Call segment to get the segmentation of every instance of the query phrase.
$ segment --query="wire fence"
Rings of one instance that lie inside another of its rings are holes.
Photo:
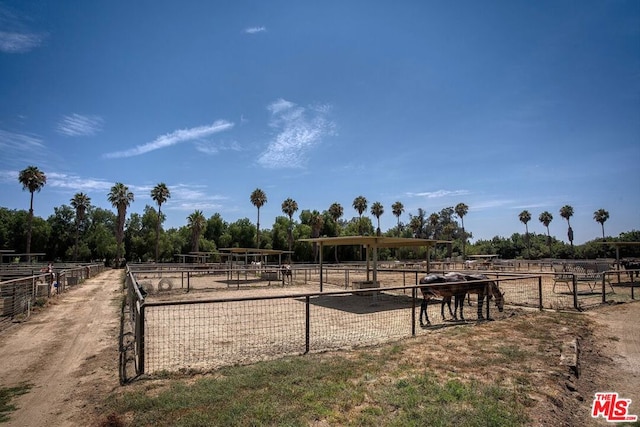
[[[104,270],[104,264],[92,264],[90,265],[75,266],[67,265],[63,267],[56,266],[56,271],[51,273],[42,271],[47,265],[35,268],[31,267],[21,269],[25,277],[16,278],[0,282],[0,330],[5,329],[15,322],[21,321],[29,317],[35,307],[44,305],[49,298],[64,292],[69,288],[78,285],[88,278]],[[11,272],[17,272],[16,267]]]
[[[126,320],[121,341],[121,379],[123,383],[138,375],[182,371],[206,371],[229,365],[243,364],[286,356],[374,345],[427,333],[431,329],[462,323],[452,321],[448,309],[437,300],[428,305],[427,311],[432,327],[419,328],[420,305],[422,301],[419,280],[426,272],[409,269],[382,269],[377,272],[377,285],[362,265],[324,269],[322,291],[320,283],[320,272],[317,266],[298,267],[293,270],[291,281],[265,279],[261,273],[247,273],[247,279],[229,278],[231,273],[220,269],[211,274],[181,269],[164,270],[160,273],[149,269],[127,272]],[[616,281],[615,272],[602,283],[587,284],[578,282],[554,289],[554,273],[548,272],[533,274],[487,271],[488,279],[480,282],[496,281],[504,295],[505,311],[500,313],[493,300],[480,307],[477,295],[470,294],[463,305],[466,322],[477,322],[480,313],[487,313],[492,319],[499,320],[525,309],[583,309],[609,301],[627,301],[634,298],[634,283]],[[361,283],[376,287],[357,289]]]

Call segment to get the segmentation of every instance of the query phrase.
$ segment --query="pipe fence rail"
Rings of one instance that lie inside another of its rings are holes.
[[[31,275],[26,275],[22,277],[0,282],[0,331],[8,327],[13,323],[28,318],[35,307],[46,304],[47,299],[65,292],[68,288],[78,285],[88,278],[101,272],[105,268],[103,264],[80,265],[65,265],[64,268],[56,265],[54,273],[42,272],[43,267],[26,267],[21,270],[26,273],[31,271]]]

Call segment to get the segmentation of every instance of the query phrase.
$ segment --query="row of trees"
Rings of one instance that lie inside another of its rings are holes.
[[[570,246],[566,251],[565,244],[550,237],[548,226],[554,217],[548,212],[540,213],[539,220],[547,228],[546,249],[539,247],[541,236],[529,233],[528,226],[532,214],[525,210],[519,214],[519,220],[525,224],[525,236],[514,234],[506,245],[498,236],[490,242],[479,241],[467,248],[467,240],[473,236],[465,231],[464,220],[469,208],[464,202],[429,215],[422,209],[410,215],[408,223],[404,224],[400,219],[405,210],[401,202],[392,203],[391,211],[397,219],[397,225],[384,233],[380,230],[380,218],[384,213],[384,206],[379,202],[373,202],[369,212],[378,221],[375,230],[371,218],[365,217],[369,203],[363,195],[353,199],[352,207],[359,216],[344,220],[344,208],[336,201],[326,211],[302,210],[296,222],[293,217],[299,209],[297,202],[290,198],[282,202],[281,208],[284,216],[277,217],[271,229],[260,230],[260,210],[268,201],[266,194],[259,188],[252,192],[249,199],[257,209],[257,219],[255,227],[247,217],[229,224],[217,213],[207,219],[201,210],[196,210],[187,217],[187,226],[162,230],[165,217],[160,208],[172,196],[166,184],[160,183],[150,191],[157,209],[146,206],[142,215],[133,212],[127,220],[127,209],[134,200],[134,194],[123,183],[116,183],[106,197],[118,214],[92,206],[90,196],[79,192],[70,200],[71,206],[54,207],[54,214],[45,221],[33,215],[33,195],[46,185],[46,175],[36,167],[31,166],[20,172],[19,181],[31,194],[29,211],[24,219],[24,211],[11,211],[0,207],[0,247],[31,253],[31,243],[33,235],[35,252],[46,252],[49,259],[114,259],[117,264],[124,257],[131,260],[148,260],[171,261],[180,253],[215,250],[226,247],[257,247],[293,251],[292,261],[309,261],[317,259],[317,250],[296,242],[301,238],[348,235],[379,235],[424,238],[453,241],[453,246],[440,248],[438,256],[496,253],[505,257],[537,258],[565,254],[579,258],[584,252],[573,247],[573,232],[569,221],[573,214],[573,208],[567,205],[561,208],[560,215],[567,220]],[[362,255],[357,248],[336,247],[332,256],[335,261],[361,259]],[[382,258],[396,255],[403,258],[424,257],[420,251],[406,249],[398,252],[384,251],[380,254]],[[601,209],[594,213],[594,219],[602,225],[604,240],[604,223],[609,217],[607,210]],[[26,244],[20,243],[26,232]]]

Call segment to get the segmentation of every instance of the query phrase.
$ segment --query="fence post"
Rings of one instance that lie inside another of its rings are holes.
[[[416,304],[417,288],[413,287],[412,290],[412,294],[411,315],[411,335],[414,336],[416,335],[416,323],[415,314]]]
[[[577,293],[577,282],[576,275],[574,274],[572,274],[573,294],[573,299],[574,309],[579,310],[578,300]]]
[[[145,347],[144,342],[145,328],[144,324],[145,320],[145,306],[138,301],[136,301],[136,305],[138,305],[139,315],[136,320],[138,333],[136,333],[136,337],[138,352],[137,356],[138,358],[138,370],[137,374],[140,375],[145,372]]]
[[[538,276],[538,282],[539,302],[539,310],[542,311],[543,309],[543,299],[542,280],[542,276]]]
[[[308,354],[310,350],[310,297],[308,294],[305,298],[305,353],[303,354]]]
[[[606,283],[605,279],[606,273],[603,273],[602,278],[602,303],[604,304],[606,301],[606,289],[605,287]]]

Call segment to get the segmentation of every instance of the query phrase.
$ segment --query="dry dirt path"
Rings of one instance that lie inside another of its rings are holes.
[[[631,413],[640,417],[640,300],[628,303],[605,306],[588,312],[600,327],[596,331],[596,336],[600,338],[602,352],[611,359],[611,364],[602,367],[603,372],[610,378],[610,384],[605,380],[603,385],[609,388],[598,391],[606,392],[611,391],[619,393],[620,397],[632,400]]]
[[[93,417],[93,408],[85,397],[108,393],[118,386],[118,369],[117,334],[119,330],[119,307],[122,270],[107,270],[61,296],[52,298],[50,305],[21,324],[16,325],[0,335],[0,386],[7,387],[25,383],[33,384],[29,392],[12,400],[19,409],[10,414],[9,426],[73,426],[86,425],[87,417]]]

